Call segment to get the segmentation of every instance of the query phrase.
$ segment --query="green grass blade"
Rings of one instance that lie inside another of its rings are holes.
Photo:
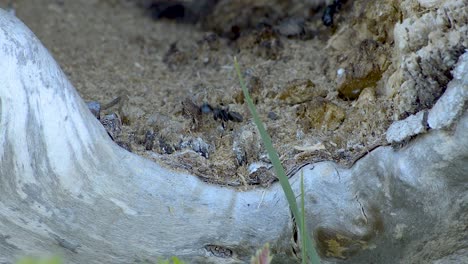
[[[305,223],[305,201],[304,186],[303,171],[301,168],[301,182],[300,186],[301,196],[301,226],[301,243],[302,245],[306,245],[306,236],[308,236],[307,229]],[[304,247],[301,251],[302,258],[302,262],[303,264],[307,264],[307,253],[304,249]]]
[[[303,224],[303,219],[299,211],[295,196],[292,189],[285,171],[281,163],[278,155],[272,144],[271,139],[260,119],[252,100],[246,87],[236,58],[234,58],[234,64],[245,99],[252,114],[255,125],[256,125],[268,154],[284,192],[290,208],[300,232],[304,238],[305,242],[302,246],[302,250],[306,250],[307,254],[311,259],[311,263],[320,263],[318,255],[313,246],[309,235],[304,231],[305,224]]]

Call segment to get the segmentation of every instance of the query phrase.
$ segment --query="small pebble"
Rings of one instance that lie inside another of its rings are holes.
[[[100,115],[101,107],[100,103],[95,101],[91,101],[87,103],[88,108],[91,112],[98,120],[100,119]]]
[[[202,156],[207,159],[209,158],[210,150],[211,149],[210,145],[205,142],[204,140],[199,137],[196,137],[198,138],[192,140],[191,143],[192,150],[198,153]]]
[[[343,68],[339,68],[337,71],[337,77],[340,78],[344,75],[345,71]]]
[[[234,132],[232,150],[239,166],[245,165],[250,162],[257,161],[262,150],[260,137],[255,126],[251,124],[242,126],[235,134]]]
[[[302,19],[294,18],[290,18],[283,21],[277,26],[275,28],[278,32],[280,34],[287,37],[295,37],[300,36],[305,34],[305,29],[304,20]]]
[[[279,118],[279,117],[275,112],[272,111],[268,112],[268,113],[267,117],[272,120],[278,120]]]
[[[213,108],[207,103],[203,103],[201,107],[200,108],[201,112],[205,114],[208,113],[212,112],[213,110]]]
[[[263,167],[269,169],[273,166],[272,165],[267,163],[261,162],[253,162],[248,166],[249,174],[255,173],[257,170]]]
[[[173,146],[165,139],[161,137],[160,139],[159,137],[159,144],[161,152],[161,153],[166,154],[170,154],[174,153],[175,150]]]
[[[122,128],[122,122],[118,114],[114,113],[113,113],[103,117],[100,121],[108,133],[109,135],[113,140],[121,134]]]
[[[152,150],[153,148],[155,136],[154,132],[150,130],[148,130],[145,134],[144,145],[146,150]]]

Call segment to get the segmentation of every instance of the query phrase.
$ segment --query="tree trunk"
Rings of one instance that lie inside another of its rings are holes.
[[[298,260],[292,250],[297,248],[291,215],[279,183],[267,188],[243,192],[202,182],[197,177],[172,170],[133,154],[117,146],[89,110],[52,57],[30,30],[13,16],[0,9],[0,263],[11,263],[21,256],[48,253],[61,255],[66,263],[131,263],[149,261],[155,262],[157,258],[175,256],[192,263],[245,263],[265,243],[269,242],[278,264]],[[346,259],[348,263],[404,263],[432,260],[462,262],[466,260],[468,199],[468,116],[464,107],[447,129],[432,129],[427,133],[418,136],[403,148],[379,147],[360,160],[350,170],[329,162],[311,164],[303,168],[306,196],[306,219],[324,263],[332,263],[339,259]],[[466,52],[456,67],[462,73],[449,84],[449,88],[458,92],[457,100],[466,106],[468,58]],[[299,194],[300,171],[290,179],[295,193]]]

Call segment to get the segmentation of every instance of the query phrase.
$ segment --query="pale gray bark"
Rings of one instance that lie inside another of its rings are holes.
[[[114,144],[81,99],[51,56],[34,35],[15,17],[0,10],[0,263],[10,263],[20,256],[45,252],[61,254],[67,263],[131,263],[175,255],[194,263],[244,263],[264,243],[269,242],[275,253],[283,252],[282,263],[293,260],[293,228],[288,206],[279,185],[275,184],[269,188],[243,192],[204,183],[193,176],[171,170],[128,152]],[[468,116],[466,112],[467,64],[459,61],[458,69],[465,67],[456,84],[462,95],[462,111],[446,129],[434,129],[418,136],[403,148],[380,147],[359,161],[350,169],[342,168],[331,162],[312,164],[303,168],[306,194],[307,225],[314,232],[320,253],[347,259],[347,263],[402,263],[434,261],[438,263],[461,263],[467,258],[462,249],[468,246],[467,236],[468,138]],[[222,257],[212,254],[210,244],[231,250],[232,256]],[[298,193],[300,172],[290,179],[294,189]],[[332,257],[324,262],[335,262]]]

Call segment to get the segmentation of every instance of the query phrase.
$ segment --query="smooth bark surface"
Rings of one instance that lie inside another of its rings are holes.
[[[278,183],[269,188],[243,192],[204,183],[194,176],[174,171],[130,153],[114,144],[81,99],[55,61],[30,30],[15,17],[0,9],[0,263],[9,263],[23,255],[37,255],[45,252],[61,254],[66,263],[128,263],[154,261],[159,257],[177,256],[192,263],[245,263],[264,243],[269,242],[280,263],[293,261],[294,233],[288,206]],[[360,160],[350,169],[342,168],[331,162],[312,164],[303,168],[306,194],[307,222],[325,262],[346,259],[348,263],[413,263],[439,260],[443,263],[462,263],[467,258],[463,251],[467,244],[468,135],[468,116],[465,108],[451,126],[433,130],[418,136],[403,148],[380,147]],[[462,105],[466,105],[468,68],[466,60],[457,66],[463,68],[455,84],[462,95]],[[298,193],[300,172],[291,178],[294,190]]]

